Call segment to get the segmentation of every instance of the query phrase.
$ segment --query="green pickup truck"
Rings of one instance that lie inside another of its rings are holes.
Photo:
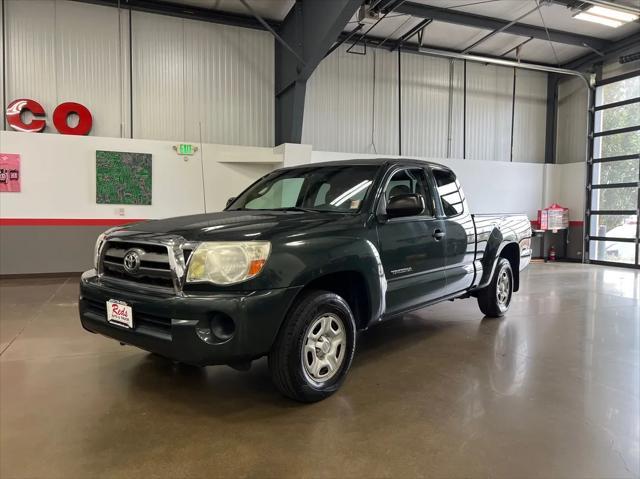
[[[319,401],[336,391],[345,379],[355,353],[358,332],[383,321],[444,300],[475,297],[483,314],[490,317],[501,317],[509,307],[513,293],[519,289],[519,273],[530,261],[531,224],[525,215],[475,215],[470,212],[460,184],[451,170],[439,164],[403,159],[379,159],[323,163],[273,170],[230,201],[222,212],[142,222],[109,230],[100,236],[95,246],[95,267],[82,275],[80,286],[79,310],[83,328],[180,362],[200,366],[222,364],[245,370],[256,359],[266,355],[274,383],[284,395],[302,402]]]

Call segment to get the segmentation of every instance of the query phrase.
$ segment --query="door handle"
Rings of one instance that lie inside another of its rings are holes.
[[[433,234],[433,238],[437,241],[439,241],[446,236],[446,233],[441,230],[437,229],[436,229]]]

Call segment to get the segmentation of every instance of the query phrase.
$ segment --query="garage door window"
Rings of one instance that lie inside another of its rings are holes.
[[[587,236],[588,258],[590,262],[621,265],[635,267],[639,267],[640,233],[638,224],[640,196],[640,76],[624,75],[620,77],[605,80],[596,85],[595,110],[591,135],[593,139],[587,217]]]

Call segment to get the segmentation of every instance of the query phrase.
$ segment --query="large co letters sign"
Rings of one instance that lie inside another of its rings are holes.
[[[29,99],[18,99],[11,102],[7,107],[6,116],[9,126],[15,130],[25,132],[42,132],[46,126],[45,113],[44,108],[36,101]],[[73,102],[64,102],[56,107],[53,114],[53,123],[57,131],[62,134],[73,135],[87,135],[90,131],[92,127],[92,116],[90,112],[84,105]],[[69,126],[68,119],[71,114],[77,115],[79,123],[75,126]],[[28,111],[35,117],[28,123],[23,122],[22,114]]]

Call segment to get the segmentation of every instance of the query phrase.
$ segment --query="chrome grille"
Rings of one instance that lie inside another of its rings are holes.
[[[132,241],[108,240],[102,248],[101,271],[103,278],[108,279],[124,280],[151,286],[175,289],[174,276],[169,255],[169,249],[167,245]],[[137,251],[140,261],[139,266],[135,272],[128,271],[125,267],[125,255],[130,251]]]

